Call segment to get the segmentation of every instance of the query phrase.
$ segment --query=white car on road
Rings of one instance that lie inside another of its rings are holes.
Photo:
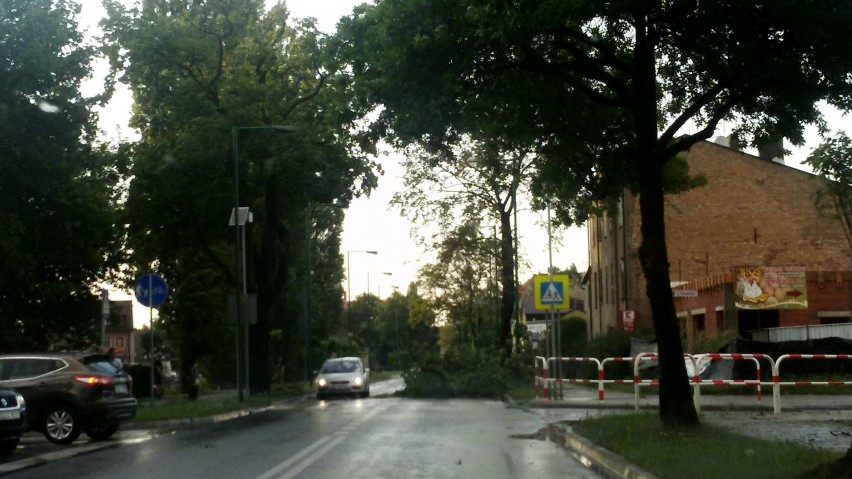
[[[341,358],[326,359],[315,380],[317,400],[334,395],[350,395],[364,397],[368,397],[370,392],[370,381],[369,368],[365,368],[360,358],[356,357],[345,357]]]

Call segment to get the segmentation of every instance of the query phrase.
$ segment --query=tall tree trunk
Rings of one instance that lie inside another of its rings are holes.
[[[263,229],[257,256],[252,258],[252,262],[255,266],[255,290],[257,294],[257,323],[250,327],[249,341],[250,365],[249,370],[250,380],[249,384],[252,395],[268,392],[270,388],[272,375],[269,363],[270,353],[270,343],[269,336],[272,320],[275,316],[275,310],[283,293],[284,282],[291,264],[293,254],[290,247],[290,235],[294,234],[281,219],[281,199],[278,188],[274,181],[270,180],[265,185],[264,205],[266,216],[263,222]],[[288,349],[295,350],[295,345],[287,344]]]
[[[644,166],[639,171],[640,204],[642,241],[639,250],[639,257],[647,286],[646,293],[650,303],[652,317],[657,340],[660,372],[659,409],[661,422],[667,426],[696,426],[700,424],[692,397],[684,359],[684,353],[671,288],[665,231],[665,209],[662,179],[663,168],[667,159],[657,153],[657,90],[652,26],[639,14],[636,18],[636,62],[634,66],[635,104],[633,111],[636,134],[637,154],[636,163]]]
[[[515,295],[513,235],[511,224],[511,212],[500,211],[500,235],[501,283],[500,332],[501,345],[503,348],[505,357],[509,357],[513,352],[512,335],[512,318],[515,305],[514,301]]]
[[[663,425],[698,425],[699,421],[692,397],[684,359],[684,352],[671,289],[665,235],[663,194],[661,187],[649,192],[646,185],[640,197],[642,241],[639,251],[639,256],[647,284],[647,297],[649,298],[658,347],[660,371],[659,406],[660,417]]]

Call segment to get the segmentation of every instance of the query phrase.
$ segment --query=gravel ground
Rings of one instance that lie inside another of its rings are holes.
[[[824,411],[786,411],[778,415],[767,412],[725,411],[705,411],[702,415],[702,419],[705,423],[719,426],[731,431],[754,437],[787,440],[821,448],[845,452],[852,443],[852,410],[826,410]]]

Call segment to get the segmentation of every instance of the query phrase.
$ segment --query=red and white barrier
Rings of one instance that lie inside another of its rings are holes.
[[[644,380],[639,377],[638,367],[641,360],[660,360],[657,353],[644,352],[635,356],[633,368],[634,370],[634,409],[640,410],[639,402],[640,392],[640,386],[655,386],[659,384],[659,380],[655,379]],[[698,373],[698,369],[694,357],[688,353],[684,353],[684,358],[688,359],[692,361],[694,374],[691,379],[694,387],[693,392],[693,400],[696,410],[700,413],[700,394],[697,385],[700,380]]]
[[[789,359],[852,359],[852,355],[844,354],[831,355],[827,354],[788,354],[781,356],[776,360],[766,354],[716,353],[706,353],[697,355],[683,354],[693,363],[693,374],[689,381],[693,387],[693,399],[697,412],[701,409],[700,388],[706,386],[730,386],[734,385],[751,386],[756,388],[758,403],[762,401],[762,385],[769,385],[773,386],[773,407],[775,415],[781,413],[780,386],[852,385],[852,381],[798,381],[784,382],[780,381],[780,367],[783,361]],[[657,353],[642,353],[632,357],[612,357],[601,360],[591,357],[555,357],[547,358],[536,355],[534,367],[534,385],[536,398],[541,397],[548,400],[560,398],[552,394],[553,385],[564,382],[588,384],[597,383],[599,401],[603,401],[605,396],[604,384],[629,383],[631,379],[605,379],[605,365],[615,362],[631,362],[633,366],[634,404],[635,409],[639,409],[640,387],[659,385],[658,379],[641,379],[638,371],[640,362],[644,360],[659,360]],[[697,365],[704,358],[715,360],[747,360],[754,361],[756,368],[756,378],[743,380],[701,380]],[[597,379],[551,377],[550,371],[557,370],[556,364],[562,362],[581,362],[597,364]],[[772,382],[762,381],[760,360],[768,361],[772,371]]]
[[[762,401],[761,372],[760,359],[767,360],[774,369],[775,363],[772,358],[767,355],[763,354],[719,353],[708,353],[704,354],[695,355],[696,363],[700,363],[702,358],[706,357],[715,360],[751,360],[755,363],[756,369],[756,380],[723,380],[719,379],[709,380],[698,380],[699,390],[700,397],[700,385],[726,386],[737,385],[752,386],[756,386],[757,399],[759,403]]]
[[[631,363],[635,360],[633,356],[627,356],[625,357],[614,357],[606,358],[601,361],[601,366],[598,373],[599,385],[599,399],[604,400],[604,384],[623,384],[632,383],[634,379],[632,378],[627,378],[605,379],[605,370],[607,363],[611,363],[626,362]]]
[[[540,393],[541,393],[544,399],[550,399],[549,390],[547,364],[548,362],[546,358],[539,356],[535,356],[534,377],[535,397],[538,398]]]
[[[555,367],[557,363],[574,362],[591,363],[596,364],[599,376],[600,376],[601,364],[598,359],[590,357],[554,357],[548,359],[548,363],[554,362],[554,366],[549,369],[554,370],[559,370]],[[556,377],[555,382],[560,386],[562,382],[590,384],[593,382],[598,382],[598,380],[594,380],[583,378],[568,378]],[[599,395],[599,400],[603,400],[601,385],[598,385]],[[559,390],[561,393],[561,386]]]
[[[773,393],[773,406],[775,414],[780,414],[781,410],[780,395],[780,386],[806,386],[821,385],[825,386],[832,385],[852,385],[852,381],[802,381],[780,382],[780,367],[782,362],[786,359],[852,359],[852,355],[844,354],[785,354],[778,358],[773,367],[773,375],[772,379]]]

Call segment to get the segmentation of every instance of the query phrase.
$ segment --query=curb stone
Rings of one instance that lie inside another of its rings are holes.
[[[626,479],[658,479],[656,476],[616,454],[591,442],[585,438],[564,427],[555,424],[551,429],[557,440],[557,444],[572,450],[582,463],[591,462],[608,477],[616,477]]]

